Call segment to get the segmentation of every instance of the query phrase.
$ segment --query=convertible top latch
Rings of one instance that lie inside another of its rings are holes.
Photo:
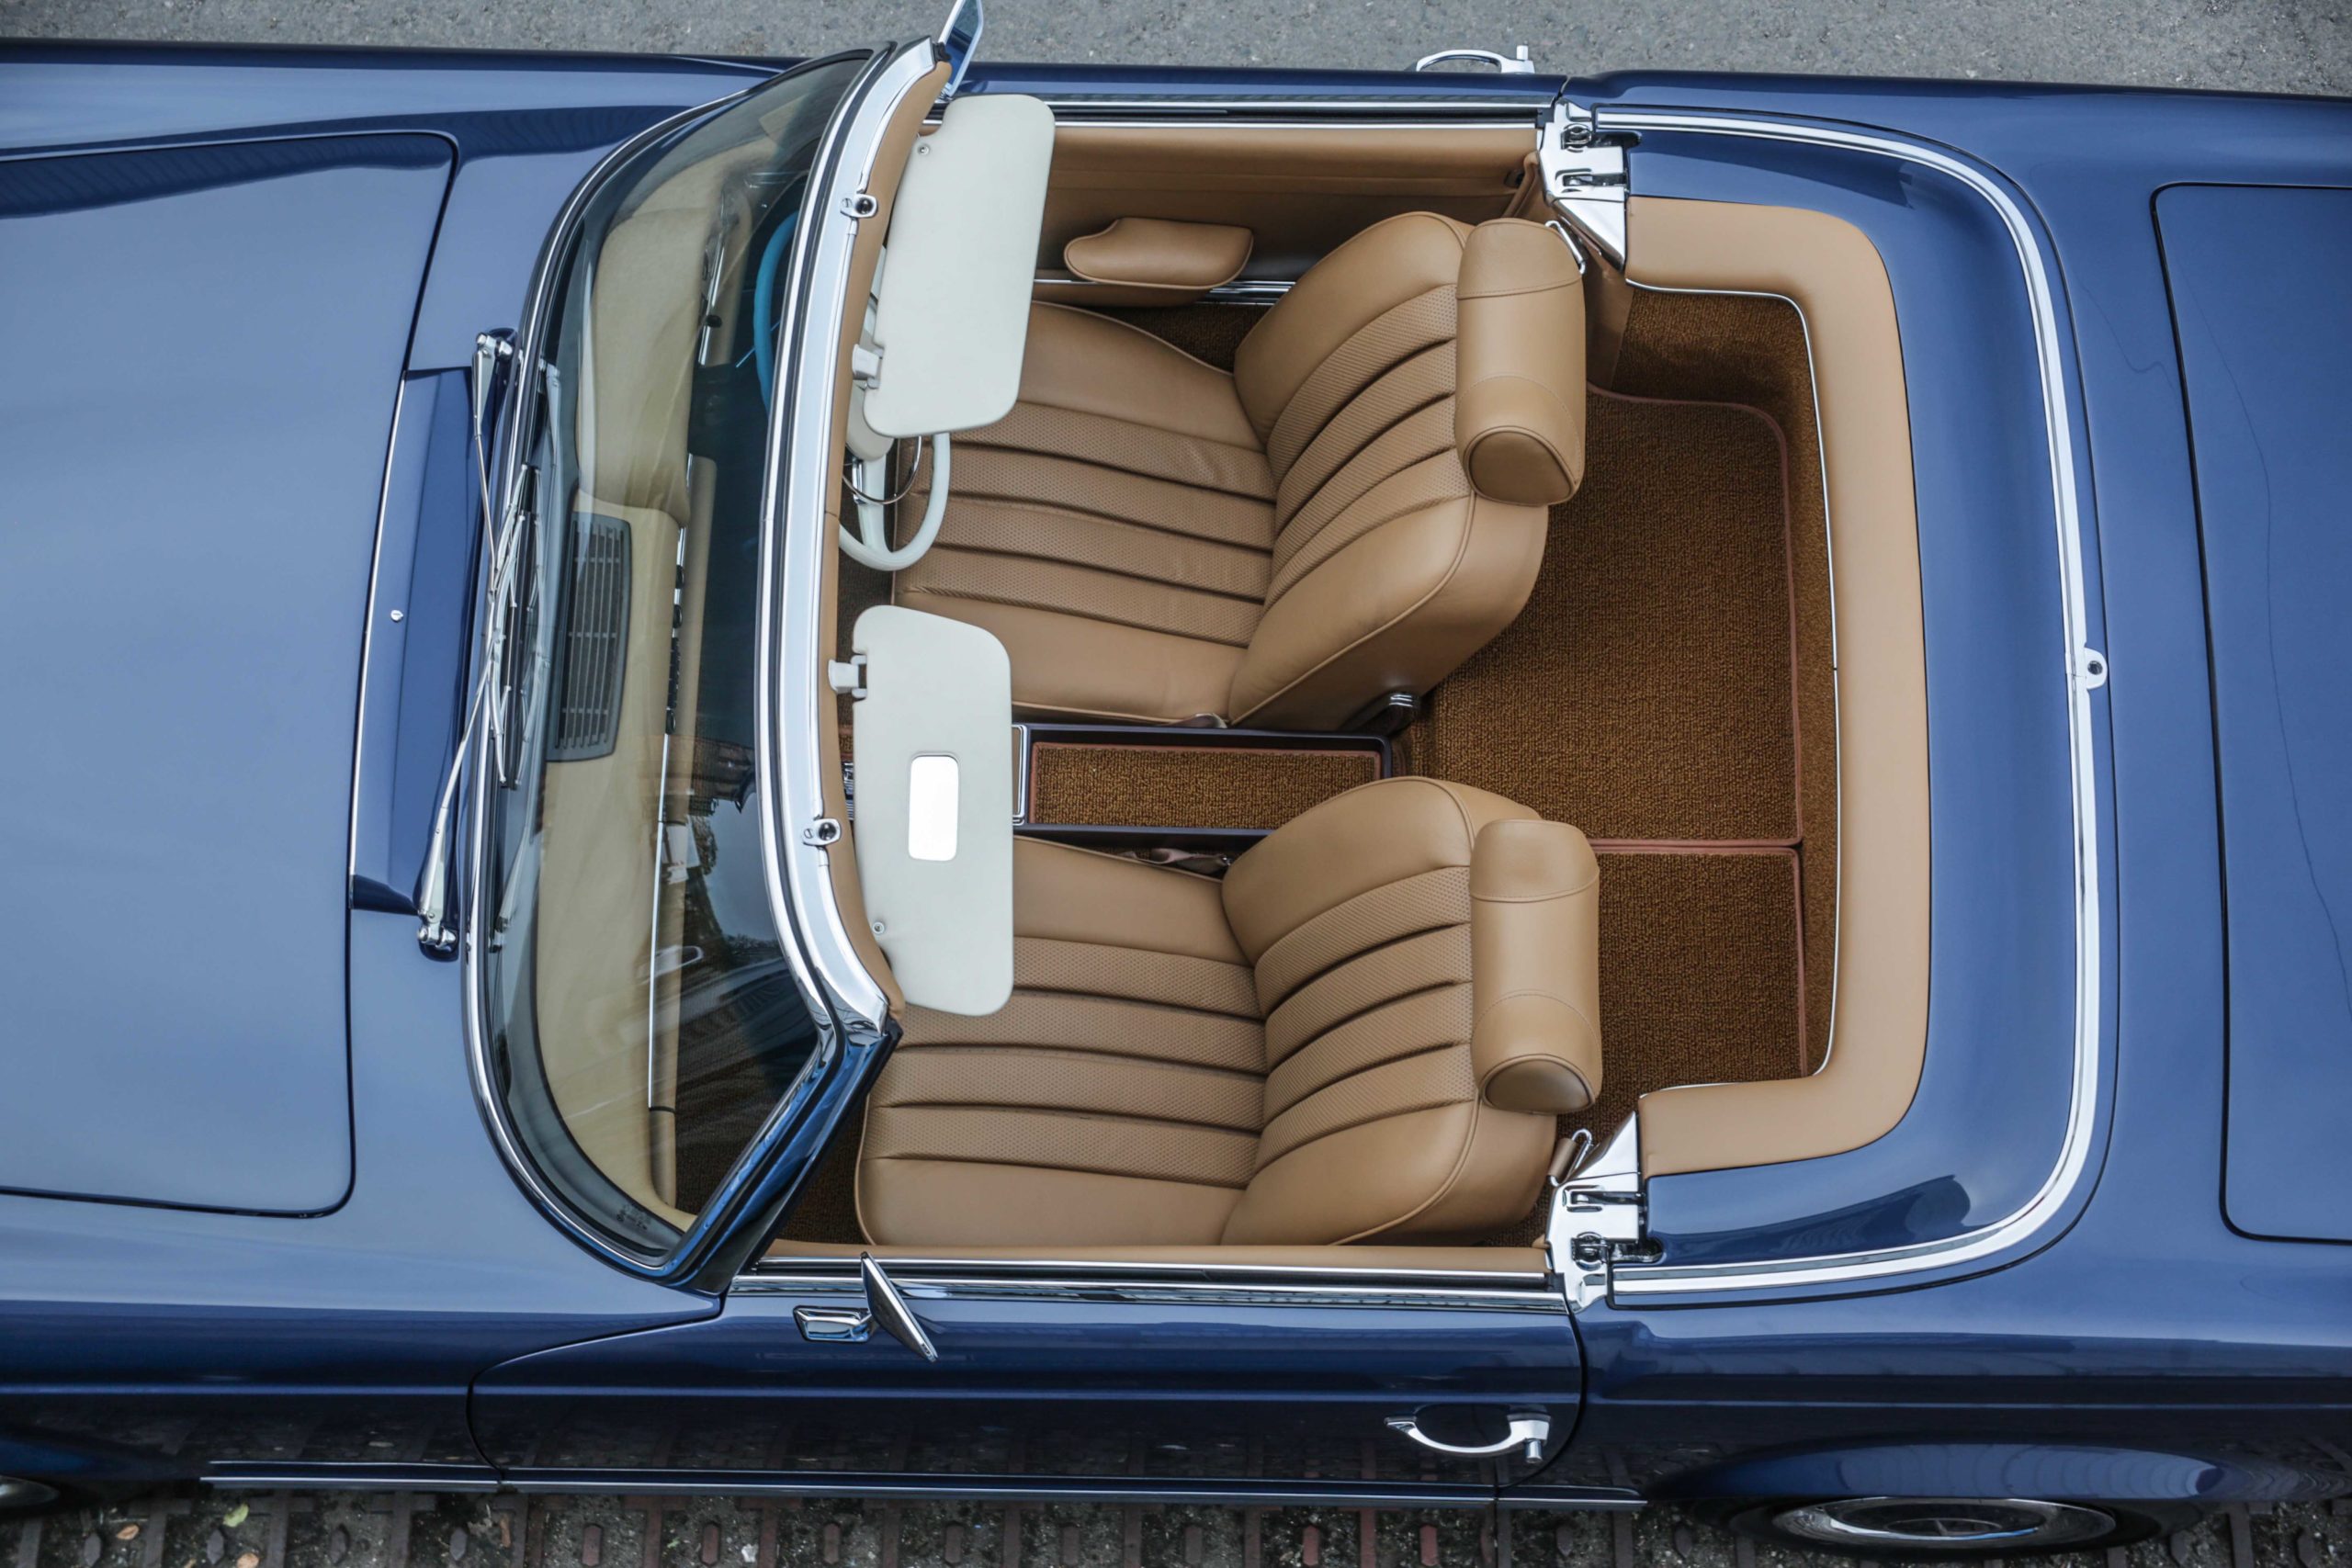
[[[1634,1120],[1629,1118],[1603,1148],[1592,1154],[1589,1135],[1580,1133],[1562,1145],[1559,1173],[1552,1178],[1553,1194],[1545,1237],[1552,1271],[1558,1277],[1568,1309],[1578,1313],[1608,1294],[1612,1266],[1619,1261],[1655,1258],[1657,1249],[1645,1234],[1646,1213],[1638,1164],[1638,1142]]]
[[[1626,203],[1629,191],[1625,146],[1601,138],[1593,110],[1563,97],[1555,100],[1539,136],[1538,161],[1546,197],[1559,216],[1615,267],[1623,268],[1627,254]]]

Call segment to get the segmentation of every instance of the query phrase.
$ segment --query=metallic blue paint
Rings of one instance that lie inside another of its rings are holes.
[[[2097,700],[2108,1103],[2090,1174],[2039,1254],[1963,1280],[1844,1298],[1640,1310],[1600,1304],[1580,1318],[1327,1308],[1168,1310],[1100,1296],[1045,1304],[920,1302],[954,1361],[936,1381],[889,1345],[820,1349],[792,1333],[786,1296],[717,1298],[628,1277],[558,1235],[500,1164],[466,1082],[458,969],[423,958],[398,903],[415,852],[415,786],[454,731],[474,517],[451,421],[474,331],[512,324],[541,234],[587,163],[636,130],[754,79],[743,64],[651,60],[12,48],[0,53],[0,145],[26,152],[401,132],[455,149],[451,177],[406,359],[361,387],[345,364],[299,422],[372,418],[362,479],[385,489],[359,768],[327,789],[356,814],[319,867],[289,852],[253,876],[356,874],[342,953],[295,962],[315,931],[276,918],[233,934],[271,953],[276,1020],[317,1014],[319,987],[347,986],[352,1186],[341,1206],[311,1219],[0,1196],[0,1470],[73,1477],[239,1473],[386,1479],[384,1453],[473,1484],[594,1407],[668,1431],[672,1401],[741,1436],[772,1418],[836,1424],[846,1448],[786,1455],[881,1486],[949,1487],[918,1432],[946,1421],[949,1448],[985,1453],[991,1404],[1032,1419],[1121,1407],[1098,1432],[1234,1425],[1302,1393],[1320,1416],[1281,1454],[1356,1464],[1390,1402],[1453,1393],[1582,1405],[1574,1444],[1516,1500],[1585,1506],[1611,1487],[1693,1495],[1988,1487],[2195,1501],[2343,1492],[2352,1436],[2352,1281],[2343,1248],[2242,1235],[2221,1211],[2226,1001],[2216,740],[2189,423],[2152,208],[2173,183],[2352,186],[2352,107],[2334,102],[1657,74],[1571,85],[1582,99],[1882,127],[1970,155],[2018,195],[2056,277],[2087,505],[2093,626],[2115,673]],[[2067,1042],[2066,899],[2049,494],[2018,325],[2017,278],[1981,211],[1940,179],[1829,153],[1679,133],[1652,137],[1634,157],[1640,189],[1825,206],[1861,225],[1889,256],[1905,339],[1927,555],[1936,883],[1932,1066],[1912,1116],[1881,1143],[1830,1161],[1656,1184],[1657,1214],[1681,1257],[1932,1235],[1997,1212],[2049,1164],[2051,1086]],[[125,734],[101,677],[72,664],[80,710],[47,700],[30,722],[84,769],[7,828],[57,882],[62,858],[156,819],[161,787],[105,816],[54,808],[88,800]],[[1430,78],[978,67],[968,89],[1428,103]],[[254,488],[215,483],[105,521],[160,552],[254,528]],[[253,734],[184,749],[148,778],[269,781],[307,752]],[[322,663],[340,659],[345,736],[360,726],[354,658],[367,585],[364,547],[348,584],[314,594]],[[153,899],[145,863],[94,890],[109,918],[219,921],[212,907]],[[845,1063],[760,1185],[781,1191],[858,1089]],[[59,976],[102,998],[154,956],[117,943],[58,955]],[[53,581],[9,572],[1,637],[55,615]],[[1118,1445],[1055,1461],[1056,1472],[1147,1492],[1147,1481]],[[234,1043],[211,1065],[257,1100],[272,1092],[271,1057]],[[188,661],[206,715],[232,715],[242,667]],[[741,1461],[648,1447],[641,1461],[691,1481]],[[1444,96],[1505,100],[1553,84],[1446,78]],[[15,963],[55,911],[17,905],[2,933]],[[262,1145],[232,1130],[236,1156],[286,1182]],[[611,1472],[581,1469],[536,1483],[605,1484]],[[484,1378],[479,1451],[468,1389]],[[320,694],[287,735],[327,717]]]
[[[350,897],[356,908],[413,914],[434,813],[454,755],[463,707],[480,547],[480,474],[470,435],[468,378],[460,372],[439,372],[408,378],[401,385],[369,600],[365,682],[360,698],[357,784],[353,801]]]
[[[1876,153],[1675,133],[1645,136],[1631,160],[1637,188],[1648,195],[1814,207],[1855,222],[1884,255],[1895,300],[1912,423],[1928,680],[1932,976],[1971,976],[1967,985],[1932,985],[1926,1066],[1914,1105],[1893,1133],[1847,1156],[1752,1169],[1668,1178],[1649,1183],[1651,1225],[1670,1264],[1851,1251],[1936,1240],[2003,1217],[2029,1200],[2056,1162],[2068,1099],[2075,1008],[2072,841],[2063,599],[2042,402],[2017,250],[1984,201],[1946,175]]]
[[[2352,190],[2177,186],[2159,194],[2156,209],[2188,385],[2216,694],[2227,921],[2229,1045],[2226,1208],[2232,1223],[2254,1234],[2352,1241],[2352,1145],[2343,1116],[2352,1099],[2352,987],[2346,976],[2352,929],[2352,527],[2345,499],[2352,494]]]
[[[0,574],[0,722],[18,741],[0,804],[0,856],[38,897],[12,929],[1,961],[16,1038],[56,1046],[14,1053],[0,1108],[0,1188],[284,1213],[332,1209],[352,1181],[340,928],[360,627],[393,400],[452,156],[437,136],[346,135],[0,162],[0,275],[8,278],[0,360],[9,367],[0,439],[12,520]]]
[[[476,1429],[492,1461],[525,1474],[592,1460],[602,1468],[654,1471],[673,1465],[752,1479],[786,1473],[813,1492],[831,1486],[823,1472],[1023,1476],[1032,1485],[1153,1476],[1195,1481],[1321,1477],[1336,1483],[1360,1481],[1436,1502],[1483,1501],[1491,1483],[1482,1463],[1436,1461],[1381,1423],[1428,1406],[1544,1409],[1563,1438],[1574,1425],[1579,1382],[1575,1337],[1564,1312],[1525,1306],[1449,1309],[1220,1303],[1126,1302],[950,1295],[920,1283],[921,1269],[899,1269],[908,1296],[941,1350],[940,1362],[927,1365],[883,1333],[862,1344],[810,1343],[793,1325],[796,1306],[845,1304],[840,1288],[734,1293],[716,1319],[542,1353],[492,1371],[475,1389]]]
[[[1758,1483],[1720,1465],[1747,1450],[1809,1459],[1776,1482],[1798,1494],[1838,1495],[1857,1439],[1897,1433],[1982,1452],[2021,1441],[2093,1445],[2153,1462],[2181,1456],[2212,1467],[2191,1502],[2343,1491],[2352,1484],[2352,1326],[2342,1249],[2254,1240],[2230,1230],[2220,1209],[2224,1001],[2214,728],[2203,637],[2204,595],[2180,374],[2152,209],[2158,190],[2178,181],[2352,186],[2352,106],[2334,102],[1912,85],[1640,76],[1593,85],[1616,102],[1784,113],[1880,124],[1970,152],[2007,175],[2030,203],[2066,286],[2098,538],[2094,592],[2112,675],[2101,696],[2109,773],[2099,806],[2113,840],[2101,893],[2115,915],[2108,1005],[2116,1069],[2097,1184],[2064,1233],[2033,1258],[1963,1282],[1829,1302],[1631,1313],[1602,1306],[1580,1318],[1589,1373],[1579,1442],[1546,1480],[1599,1472],[1715,1495]],[[2015,1106],[2005,1093],[1974,1108],[1975,1125],[1988,1129]]]

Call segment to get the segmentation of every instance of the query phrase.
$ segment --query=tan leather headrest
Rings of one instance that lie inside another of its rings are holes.
[[[1137,218],[1121,218],[1099,231],[1071,239],[1064,248],[1064,263],[1073,276],[1104,286],[1123,299],[1131,291],[1147,303],[1181,303],[1237,277],[1249,259],[1255,240],[1251,231],[1241,227]],[[1114,302],[1107,294],[1089,293],[1089,302],[1106,304]]]
[[[1477,833],[1471,857],[1473,1030],[1473,1066],[1485,1101],[1500,1110],[1569,1114],[1587,1109],[1598,1098],[1601,1084],[1600,1034],[1598,1026],[1598,863],[1583,834],[1572,826],[1531,818],[1491,821]]]
[[[1582,479],[1585,430],[1585,328],[1582,289],[1575,258],[1561,237],[1537,223],[1498,219],[1477,226],[1467,238],[1458,288],[1457,447],[1471,482],[1480,493],[1497,501],[1527,505],[1552,505],[1571,496]]]

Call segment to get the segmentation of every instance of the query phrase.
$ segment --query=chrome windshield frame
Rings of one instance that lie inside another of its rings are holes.
[[[830,1000],[842,1037],[825,1055],[829,1064],[842,1045],[877,1045],[888,1025],[887,997],[860,959],[832,888],[830,848],[842,829],[829,815],[819,726],[832,723],[822,596],[826,562],[834,548],[828,510],[837,479],[831,451],[838,415],[839,331],[847,310],[850,265],[861,221],[859,201],[870,186],[881,142],[897,108],[938,63],[937,45],[925,39],[891,51],[858,98],[793,252],[777,360],[792,367],[771,436],[762,590],[777,593],[775,608],[761,616],[760,756],[780,782],[763,829],[768,846],[770,891],[782,919],[799,934],[813,986]]]
[[[808,1001],[820,1038],[812,1057],[676,1244],[659,1254],[626,1245],[573,1207],[541,1174],[503,1100],[491,1059],[485,957],[492,852],[489,727],[477,724],[466,738],[469,827],[460,962],[469,1068],[484,1126],[520,1189],[559,1229],[593,1254],[625,1272],[660,1283],[706,1290],[721,1290],[765,1237],[759,1220],[785,1196],[773,1179],[774,1154],[790,1134],[839,1052],[832,1001],[808,967],[791,903],[776,895],[774,809],[761,813],[772,900],[795,978]],[[737,93],[672,115],[629,138],[601,159],[559,210],[534,266],[515,351],[518,367],[535,365],[544,351],[552,299],[585,209],[613,175],[649,148],[728,108],[777,79],[770,74]],[[811,192],[791,264],[795,282],[804,274],[816,235],[832,229],[824,201],[851,130],[898,51],[880,50],[842,94],[811,166]],[[511,514],[531,434],[516,413],[531,377],[511,376],[498,443],[496,495],[501,517]],[[790,405],[781,405],[769,423],[762,504],[763,568],[775,550],[778,452],[789,446]],[[775,618],[775,573],[763,570],[760,590],[760,750],[772,758],[770,627]],[[853,51],[801,62],[794,72],[857,56]],[[475,658],[488,658],[487,623]]]

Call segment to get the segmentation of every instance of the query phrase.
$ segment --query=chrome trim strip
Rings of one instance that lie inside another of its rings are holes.
[[[1541,1270],[1495,1270],[1381,1269],[1347,1265],[1316,1265],[1057,1258],[997,1258],[933,1255],[885,1258],[891,1269],[950,1269],[991,1276],[1056,1275],[1072,1272],[1150,1278],[1194,1279],[1215,1274],[1238,1278],[1340,1281],[1372,1280],[1423,1284],[1544,1288],[1548,1277]],[[768,1276],[825,1277],[842,1270],[845,1278],[856,1278],[857,1258],[831,1256],[765,1260],[739,1276],[739,1283]],[[1522,1250],[1539,1250],[1532,1243]]]
[[[893,1269],[951,1269],[1007,1277],[1074,1271],[1126,1276],[1186,1279],[1218,1273],[1233,1277],[1340,1281],[1371,1280],[1446,1285],[1542,1287],[1547,1280],[1543,1270],[1381,1269],[1346,1265],[1283,1264],[1063,1258],[991,1258],[945,1255],[884,1258]],[[843,1269],[854,1278],[858,1260],[850,1257],[769,1259],[741,1277],[792,1273],[815,1277]],[[1532,1243],[1522,1250],[1539,1250]]]
[[[1114,1272],[1033,1278],[911,1273],[896,1265],[891,1277],[904,1294],[912,1299],[1007,1299],[1116,1303],[1513,1311],[1560,1316],[1564,1309],[1558,1293],[1540,1287],[1478,1289],[1419,1286],[1401,1282],[1361,1285],[1204,1278],[1189,1280],[1116,1278]],[[856,1275],[762,1273],[739,1277],[731,1293],[741,1296],[862,1295]]]
[[[350,883],[356,872],[356,837],[368,714],[367,704],[371,659],[376,650],[375,627],[390,482],[395,468],[409,374],[404,370],[396,389],[379,491],[359,662],[358,694],[356,715],[348,823],[346,831],[345,900],[347,906],[351,897]]]
[[[1026,825],[1029,802],[1032,759],[1032,733],[1030,724],[1015,721],[1012,727],[1015,765],[1012,820],[1016,828]]]
[[[1621,1265],[1612,1271],[1611,1301],[1664,1301],[1714,1292],[1901,1283],[1901,1275],[1983,1262],[2035,1239],[2066,1205],[2088,1167],[2102,1096],[2100,1029],[2101,935],[2098,883],[2096,758],[2089,694],[2081,659],[2087,621],[2081,535],[2085,521],[2075,463],[2073,422],[2052,287],[2032,223],[2000,184],[1969,163],[1936,147],[1882,133],[1698,111],[1597,110],[1598,128],[1603,132],[1676,131],[1794,141],[1859,151],[1916,163],[1959,180],[1986,200],[1999,215],[2018,254],[2033,323],[2050,447],[2051,479],[2064,594],[2064,666],[2068,675],[2076,918],[2076,1021],[2071,1105],[2060,1156],[2038,1192],[2012,1214],[1957,1236],[1904,1247],[1801,1258],[1686,1267]]]
[[[487,1494],[501,1489],[497,1474],[485,1465],[386,1464],[322,1461],[304,1463],[240,1465],[232,1463],[211,1466],[198,1478],[202,1485],[221,1489],[246,1490],[399,1490]]]
[[[706,1495],[730,1496],[814,1496],[919,1500],[1151,1505],[1185,1504],[1252,1507],[1303,1506],[1487,1508],[1496,1499],[1491,1485],[1461,1482],[1395,1483],[1290,1482],[1180,1477],[1060,1478],[810,1471],[777,1472],[606,1470],[583,1472],[506,1471],[502,1483],[513,1492],[550,1494]],[[1633,1493],[1596,1489],[1586,1495],[1553,1488],[1552,1496],[1577,1498],[1547,1506],[1616,1511],[1640,1508],[1644,1503]]]

